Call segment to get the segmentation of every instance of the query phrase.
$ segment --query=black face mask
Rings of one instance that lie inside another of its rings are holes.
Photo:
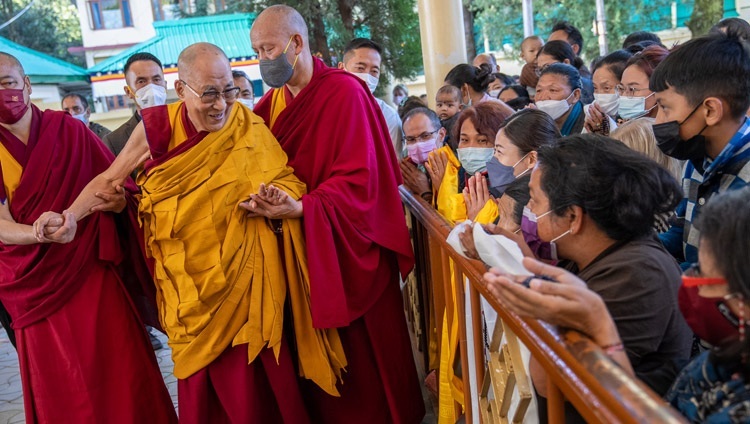
[[[702,133],[707,127],[707,125],[696,135],[687,140],[682,140],[679,134],[680,127],[693,115],[702,104],[701,102],[682,122],[674,121],[653,125],[653,131],[660,150],[666,155],[681,160],[689,160],[695,164],[702,163],[706,153],[705,146],[706,140]]]

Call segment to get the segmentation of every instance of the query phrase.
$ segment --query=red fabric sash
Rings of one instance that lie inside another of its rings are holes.
[[[326,67],[322,61],[314,58],[314,70],[312,80],[294,99],[288,100],[286,109],[280,114],[271,130],[286,153],[297,177],[307,184],[308,194],[302,197],[304,209],[304,224],[311,284],[311,306],[314,325],[318,328],[341,327],[362,316],[376,302],[391,279],[377,277],[381,256],[396,254],[401,275],[406,276],[414,265],[413,253],[397,188],[402,181],[387,126],[377,103],[361,80],[345,71]],[[271,115],[271,91],[264,96],[254,110],[268,123]]]
[[[12,317],[14,329],[26,327],[48,316],[64,305],[85,279],[87,265],[92,261],[104,261],[116,266],[127,257],[132,261],[127,265],[128,273],[136,278],[138,287],[126,287],[131,295],[137,294],[136,303],[153,303],[153,285],[132,229],[138,227],[131,197],[128,210],[117,217],[110,213],[95,213],[79,222],[75,239],[69,244],[38,244],[22,246],[7,246],[0,243],[0,298]],[[89,181],[108,167],[114,157],[86,126],[62,111],[40,111],[33,105],[35,119],[32,119],[32,135],[22,157],[16,155],[20,150],[10,151],[24,168],[21,180],[10,206],[10,211],[16,222],[30,225],[45,211],[62,212],[70,205]],[[130,181],[126,188],[133,193],[135,186]],[[126,249],[122,248],[121,241],[130,243]]]
[[[178,156],[196,145],[206,137],[209,133],[208,131],[197,131],[187,114],[187,109],[183,103],[180,107],[180,118],[188,138],[170,151],[169,146],[172,136],[171,118],[169,114],[167,105],[157,106],[141,110],[142,119],[152,157],[144,166],[144,172],[147,172],[154,167],[165,162],[174,157]]]

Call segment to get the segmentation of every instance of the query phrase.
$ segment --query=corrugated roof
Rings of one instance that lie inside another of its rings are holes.
[[[233,14],[231,15],[217,15],[205,17],[189,18],[154,23],[156,36],[142,43],[136,45],[88,69],[89,74],[93,76],[122,73],[127,58],[138,52],[148,52],[160,59],[165,67],[175,66],[180,52],[188,46],[197,42],[208,42],[221,47],[230,59],[248,59],[255,56],[251,46],[249,34],[250,28],[255,18],[255,14]]]
[[[10,54],[17,58],[21,63],[24,69],[25,73],[29,76],[32,83],[55,83],[79,81],[88,81],[89,77],[87,71],[83,68],[34,50],[11,41],[3,37],[0,37],[0,51]]]

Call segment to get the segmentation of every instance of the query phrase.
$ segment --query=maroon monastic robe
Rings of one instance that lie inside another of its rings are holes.
[[[424,409],[399,290],[399,273],[405,277],[413,266],[413,254],[397,187],[402,181],[386,123],[378,105],[361,80],[347,72],[326,67],[322,61],[314,58],[314,72],[310,83],[295,97],[284,87],[286,106],[271,128],[287,155],[297,177],[308,185],[308,194],[303,196],[304,222],[311,286],[311,309],[316,328],[338,327],[349,365],[340,388],[342,396],[336,399],[307,383],[309,405],[314,421],[327,423],[362,422],[416,423],[421,421]],[[273,90],[262,98],[254,111],[271,123]]]
[[[0,299],[12,318],[16,333],[27,423],[147,423],[176,423],[176,415],[136,307],[153,302],[147,284],[127,291],[120,270],[126,267],[128,278],[140,283],[148,283],[148,272],[133,228],[135,216],[131,197],[128,209],[121,214],[95,213],[79,222],[75,239],[69,244],[0,245]],[[89,181],[107,168],[114,158],[86,126],[63,112],[43,111],[33,106],[31,134],[27,146],[0,126],[0,140],[23,168],[20,184],[8,205],[15,222],[30,225],[45,211],[61,212],[70,205]]]

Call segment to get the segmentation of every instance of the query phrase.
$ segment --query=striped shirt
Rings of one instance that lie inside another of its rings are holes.
[[[659,235],[665,247],[678,261],[682,262],[683,269],[698,261],[698,244],[701,233],[692,225],[699,214],[701,209],[713,195],[742,188],[750,183],[750,122],[746,118],[744,123],[717,157],[713,160],[706,157],[703,164],[703,173],[691,163],[687,163],[682,181],[684,196],[676,209],[672,224],[667,232]]]

